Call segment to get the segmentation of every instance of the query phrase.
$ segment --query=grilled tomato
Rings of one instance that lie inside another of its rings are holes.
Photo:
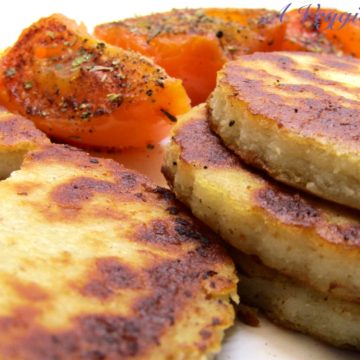
[[[217,72],[227,60],[233,59],[239,55],[252,53],[256,51],[269,51],[278,50],[283,37],[284,25],[279,21],[277,12],[259,9],[213,9],[195,9],[177,10],[100,25],[95,28],[95,36],[109,43],[126,49],[130,48],[143,54],[152,57],[156,63],[164,68],[170,75],[183,80],[184,85],[194,105],[204,101],[215,86]]]
[[[88,34],[85,27],[61,15],[56,14],[40,20],[25,30],[13,47],[9,48],[0,59],[0,103],[11,111],[19,113],[34,121],[38,127],[52,138],[82,146],[114,148],[138,147],[159,141],[167,135],[177,115],[189,111],[190,101],[180,80],[169,77],[163,69],[138,53],[114,47],[97,40]]]

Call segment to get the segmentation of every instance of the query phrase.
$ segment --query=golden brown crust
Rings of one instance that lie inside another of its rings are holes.
[[[224,147],[215,134],[210,131],[205,106],[199,106],[179,119],[179,123],[175,126],[172,140],[165,154],[164,173],[178,198],[190,207],[193,213],[208,225],[234,247],[249,255],[257,255],[267,266],[287,275],[316,290],[353,303],[359,303],[360,299],[359,293],[360,287],[358,262],[360,258],[360,218],[358,212],[326,202],[281,185],[241,163],[239,158]],[[211,161],[206,154],[221,154],[221,161]],[[229,125],[225,121],[223,126]],[[189,141],[184,140],[189,136]]]
[[[135,357],[142,355],[153,348],[161,341],[161,337],[168,328],[175,325],[185,305],[195,298],[199,283],[207,274],[211,265],[207,257],[200,256],[195,252],[181,259],[156,264],[142,273],[145,282],[151,289],[151,294],[133,304],[132,310],[136,315],[126,317],[107,314],[83,314],[71,320],[71,328],[56,331],[36,325],[37,315],[31,307],[23,309],[14,309],[13,313],[6,317],[0,317],[0,333],[3,339],[0,348],[1,355],[6,358],[25,359],[71,358],[88,359],[97,359],[101,358],[114,359]],[[113,278],[113,281],[100,282],[96,284],[87,284],[87,288],[81,290],[81,294],[85,297],[100,297],[105,304],[112,290],[124,289],[122,265],[112,263],[107,270]],[[99,258],[97,262],[105,262],[109,260]],[[218,284],[214,280],[213,287]]]
[[[139,278],[138,274],[135,272],[128,266],[119,262],[116,257],[107,257],[95,259],[94,268],[88,273],[89,277],[88,281],[80,290],[84,296],[91,296],[102,299],[105,299],[116,294],[116,290],[121,289],[129,289],[140,290],[144,285],[144,279]]]
[[[19,149],[34,148],[38,145],[50,143],[45,135],[40,131],[36,129],[32,122],[18,115],[10,113],[4,108],[0,107],[0,148],[5,148],[13,147]]]
[[[228,86],[231,91],[233,100],[238,99],[245,103],[252,114],[263,116],[270,123],[275,123],[278,128],[283,128],[305,137],[314,137],[337,143],[341,143],[355,151],[359,150],[360,128],[360,99],[355,90],[360,64],[358,60],[348,57],[337,58],[333,56],[319,54],[275,52],[273,53],[258,53],[242,57],[236,61],[226,64],[220,76],[220,85]],[[347,80],[354,83],[346,83]],[[337,71],[338,77],[334,75]]]
[[[229,326],[234,312],[227,298],[236,291],[236,279],[232,261],[210,232],[186,213],[170,191],[156,186],[144,177],[110,160],[94,158],[79,150],[65,145],[44,145],[26,155],[23,165],[14,178],[0,184],[1,199],[12,206],[11,213],[27,229],[25,234],[19,226],[9,232],[6,224],[0,224],[0,232],[5,243],[11,244],[8,251],[14,251],[13,255],[2,262],[5,268],[24,269],[10,277],[5,273],[0,276],[0,282],[9,289],[12,301],[1,295],[0,328],[0,357],[15,359],[92,359],[161,358],[162,354],[192,353],[203,354],[217,346],[219,340],[217,330]],[[186,329],[196,332],[188,351],[170,335],[177,329]],[[220,323],[212,324],[213,312],[205,316],[201,308],[207,304],[218,309]],[[197,325],[186,317],[194,311],[200,317]],[[34,269],[42,269],[44,275],[36,277]],[[0,215],[10,222],[8,211]],[[66,229],[66,234],[59,238],[62,229]],[[45,275],[50,274],[50,283]]]
[[[252,198],[253,204],[266,211],[269,215],[284,224],[304,228],[313,228],[321,238],[327,242],[347,247],[360,248],[360,218],[357,213],[309,196],[275,182],[263,174],[259,174],[253,169],[242,163],[238,157],[224,146],[218,136],[210,130],[206,117],[206,110],[203,104],[192,110],[180,123],[175,129],[172,140],[180,149],[180,159],[190,165],[200,169],[231,169],[236,171],[245,172],[260,186],[252,191]],[[346,224],[336,222],[334,216],[329,216],[328,211],[332,214],[342,214],[347,220]],[[168,168],[164,168],[163,173],[171,183],[173,179]]]
[[[221,140],[212,133],[206,121],[202,118],[198,118],[199,113],[194,111],[190,114],[194,114],[192,119],[182,126],[180,131],[175,132],[173,136],[173,141],[181,147],[181,159],[191,164],[204,167],[208,166],[223,167],[233,167],[235,168],[241,166],[238,158],[233,154],[229,152],[226,148],[222,146]],[[202,109],[203,105],[201,105],[197,108]]]
[[[354,224],[349,223],[345,224],[337,224],[328,220],[324,208],[324,204],[319,201],[310,201],[306,195],[301,195],[295,191],[269,186],[269,187],[261,189],[255,193],[254,199],[260,207],[264,209],[285,224],[293,225],[308,228],[314,227],[320,236],[327,241],[335,244],[339,244],[356,248],[360,248],[360,218],[357,213],[354,217],[345,209],[337,209],[345,215],[349,215],[349,220],[354,220]],[[328,204],[329,209],[332,205]]]

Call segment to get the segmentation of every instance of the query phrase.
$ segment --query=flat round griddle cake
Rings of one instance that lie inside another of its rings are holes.
[[[0,275],[0,358],[13,360],[68,359],[200,359],[219,350],[223,331],[233,323],[234,315],[230,297],[236,298],[236,276],[232,261],[210,232],[183,211],[171,192],[152,184],[144,177],[112,161],[93,158],[83,152],[67,146],[50,144],[45,141],[26,154],[20,169],[11,173],[10,177],[0,183],[0,232],[1,236]]]
[[[272,321],[285,327],[307,333],[336,346],[347,348],[352,348],[360,350],[360,308],[359,304],[343,301],[332,296],[326,295],[308,287],[265,266],[257,259],[238,252],[233,255],[240,271],[239,294],[243,303],[260,308]]]
[[[274,52],[276,53],[259,53],[240,57],[235,61],[226,64],[218,76],[217,86],[209,101],[211,112],[210,121],[212,129],[220,135],[226,145],[233,150],[247,163],[259,167],[278,180],[335,202],[360,209],[360,61],[352,58],[305,53]]]
[[[180,119],[174,130],[172,140],[167,150],[163,171],[178,198],[190,207],[194,215],[207,224],[233,246],[246,254],[258,256],[265,265],[291,277],[326,294],[359,304],[360,300],[360,217],[356,212],[297,192],[268,179],[244,166],[239,158],[224,146],[218,137],[211,132],[207,120],[207,109],[203,106],[199,106]]]

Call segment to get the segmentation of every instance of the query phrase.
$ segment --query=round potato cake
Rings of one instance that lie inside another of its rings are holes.
[[[230,298],[237,300],[236,289],[237,278],[232,260],[211,232],[192,218],[180,205],[169,190],[154,185],[146,178],[110,160],[98,159],[69,146],[51,144],[40,140],[24,155],[18,169],[9,168],[4,180],[0,182],[0,232],[1,236],[0,275],[0,358],[16,360],[65,359],[203,359],[219,350],[224,330],[233,324],[234,313]],[[11,144],[13,151],[22,146],[22,138]],[[7,134],[0,122],[0,134]],[[32,124],[23,119],[28,128]]]
[[[166,152],[163,171],[170,185],[179,199],[191,208],[192,213],[216,232],[227,242],[244,253],[258,256],[265,266],[272,268],[324,293],[349,301],[360,304],[360,216],[356,212],[299,192],[276,182],[244,164],[238,157],[224,146],[219,137],[211,131],[207,119],[207,108],[202,104],[182,117],[174,129],[172,139]]]
[[[355,208],[360,209],[360,90],[360,60],[349,57],[297,52],[276,52],[272,53],[258,53],[240,57],[235,61],[227,63],[218,75],[217,86],[209,101],[211,115],[209,119],[212,128],[222,139],[226,145],[234,151],[247,163],[266,171],[272,177],[287,184],[314,194],[322,198]]]
[[[276,182],[244,164],[235,154],[225,147],[218,136],[211,131],[207,120],[208,110],[204,104],[193,109],[190,113],[181,117],[173,132],[171,141],[166,152],[163,172],[177,197],[191,209],[192,213],[220,235],[231,247],[230,252],[241,270],[239,284],[239,295],[244,302],[263,309],[273,320],[286,326],[312,335],[338,346],[360,349],[359,317],[360,313],[360,216],[353,211],[296,191]]]
[[[259,259],[237,252],[235,256],[235,261],[240,272],[239,291],[242,303],[259,308],[274,322],[282,326],[309,334],[326,342],[340,347],[360,350],[360,308],[359,304],[344,301],[335,297],[326,295],[302,284],[263,265]]]

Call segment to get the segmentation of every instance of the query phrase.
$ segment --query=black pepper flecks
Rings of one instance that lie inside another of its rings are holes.
[[[216,37],[220,39],[220,37],[221,39],[224,35],[223,31],[220,30],[216,32]]]
[[[160,109],[160,110],[169,120],[173,122],[177,122],[177,120],[176,116],[175,116],[171,114],[167,111],[164,109]]]

